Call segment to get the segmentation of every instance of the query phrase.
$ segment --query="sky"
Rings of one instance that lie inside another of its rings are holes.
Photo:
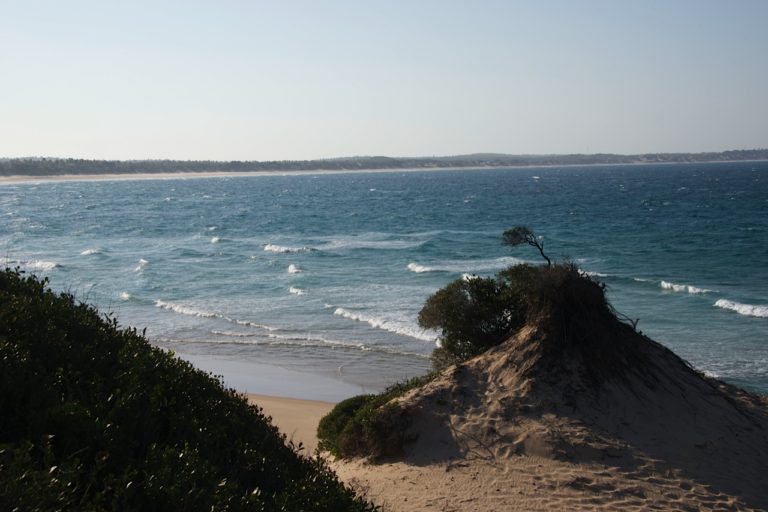
[[[695,152],[768,147],[768,0],[704,0],[460,1],[442,0],[268,1],[74,0],[0,0],[0,157],[47,156],[104,159],[291,160],[370,155],[427,156],[490,152],[522,154]]]

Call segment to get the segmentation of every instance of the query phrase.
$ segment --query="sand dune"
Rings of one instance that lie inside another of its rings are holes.
[[[505,343],[465,363],[447,369],[436,380],[397,399],[393,413],[407,418],[410,424],[402,458],[380,464],[359,460],[335,462],[340,477],[390,511],[450,510],[762,510],[768,508],[768,401],[697,373],[675,354],[607,314],[589,319],[545,318],[530,324]]]

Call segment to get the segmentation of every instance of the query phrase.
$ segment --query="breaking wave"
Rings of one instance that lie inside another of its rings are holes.
[[[216,237],[212,237],[210,241],[211,244],[216,244],[220,242],[220,237],[214,236]]]
[[[744,304],[724,299],[719,299],[714,304],[714,306],[724,309],[731,310],[741,315],[764,318],[768,318],[768,305],[756,305]]]
[[[38,260],[32,260],[26,261],[6,259],[3,263],[5,266],[12,267],[18,266],[25,270],[30,270],[49,271],[62,266],[57,263],[52,261]]]
[[[130,300],[132,297],[132,295],[130,293],[126,292],[121,292],[119,296],[121,300],[126,301]]]
[[[327,349],[356,350],[367,352],[375,352],[395,355],[408,356],[428,359],[429,355],[417,352],[404,350],[387,346],[366,345],[358,342],[339,341],[311,335],[304,336],[298,335],[291,335],[269,334],[265,336],[254,333],[247,333],[230,331],[212,330],[211,334],[235,339],[225,341],[225,343],[290,347],[302,347]]]
[[[412,262],[407,265],[408,270],[418,273],[433,272],[444,272],[465,273],[475,271],[490,271],[497,270],[514,265],[525,263],[525,261],[514,257],[505,256],[491,259],[469,260],[464,261],[460,260],[452,260],[430,265],[424,265],[414,262]]]
[[[187,306],[165,302],[161,300],[156,300],[155,305],[160,308],[172,311],[180,314],[205,318],[222,318],[222,316],[216,313],[194,308]]]
[[[83,250],[80,254],[83,256],[87,256],[97,254],[101,254],[101,252],[99,249],[90,248]]]
[[[304,289],[303,291],[302,289],[295,287],[290,287],[289,289],[289,293],[293,294],[298,296],[305,295]]]
[[[311,250],[311,249],[305,246],[301,247],[296,247],[282,246],[270,243],[264,246],[264,251],[278,253],[296,253],[305,252]]]
[[[710,293],[712,290],[701,288],[695,286],[684,284],[678,284],[665,281],[660,281],[660,287],[665,290],[676,292],[680,292],[692,294],[703,294]]]
[[[278,328],[246,320],[234,319],[216,312],[209,311],[185,305],[166,302],[158,299],[154,302],[156,307],[174,312],[180,314],[202,318],[214,318],[221,319],[227,322],[246,327],[251,327],[271,331],[277,330]]]
[[[407,268],[413,272],[420,273],[428,272],[432,272],[434,269],[431,267],[425,266],[412,262],[407,265]]]
[[[147,266],[149,262],[145,259],[141,258],[138,263],[138,265],[134,268],[134,272],[138,273],[143,271],[143,269]]]
[[[291,264],[288,267],[287,272],[290,274],[296,274],[302,272],[302,271],[297,265]]]
[[[400,322],[389,320],[355,312],[340,307],[335,309],[334,314],[348,319],[361,322],[366,323],[373,327],[406,336],[426,341],[434,342],[438,337],[425,330],[411,327]]]

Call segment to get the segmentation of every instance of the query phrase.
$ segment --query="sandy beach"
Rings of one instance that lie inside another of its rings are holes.
[[[472,457],[434,462],[412,460],[372,463],[366,460],[335,461],[326,453],[334,469],[341,479],[388,512],[447,511],[554,510],[763,510],[715,486],[699,483],[674,467],[665,472],[657,472],[649,465],[628,473],[622,466],[618,452],[605,458],[603,462],[587,461],[588,457],[558,460],[543,454],[505,455],[495,450],[487,453],[475,452]],[[318,446],[315,431],[318,421],[333,407],[332,403],[248,394],[248,401],[258,405],[273,419],[273,423],[295,443],[301,442],[309,454]],[[721,468],[713,467],[708,472],[716,475]],[[753,467],[758,472],[766,468]]]

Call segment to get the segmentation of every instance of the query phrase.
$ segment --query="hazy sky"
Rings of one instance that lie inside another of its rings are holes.
[[[245,160],[300,159],[358,155],[423,156],[476,152],[557,153],[704,151],[768,146],[768,0],[560,1],[305,1],[69,1],[0,0],[0,156],[54,156],[121,159],[156,158]]]

